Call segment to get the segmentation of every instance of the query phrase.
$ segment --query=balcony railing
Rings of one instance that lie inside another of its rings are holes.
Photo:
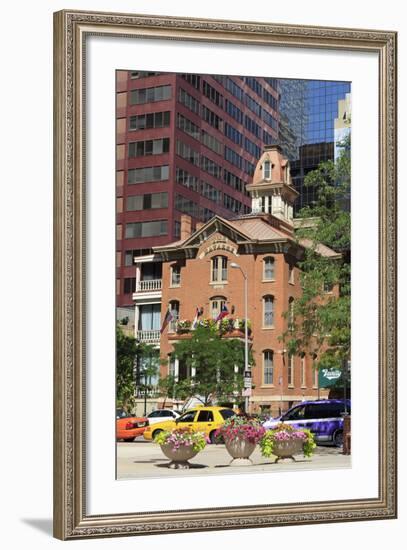
[[[160,330],[141,330],[137,331],[137,338],[140,342],[152,344],[159,344],[160,340]]]
[[[162,279],[156,279],[154,280],[140,280],[137,285],[136,291],[139,292],[148,292],[161,290],[162,286]]]

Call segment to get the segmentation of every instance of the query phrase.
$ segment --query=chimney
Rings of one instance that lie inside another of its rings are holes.
[[[182,215],[181,216],[181,240],[185,240],[186,239],[191,235],[192,229],[192,218],[188,215],[184,214]]]

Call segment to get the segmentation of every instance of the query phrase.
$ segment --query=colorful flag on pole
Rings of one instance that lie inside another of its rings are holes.
[[[229,314],[226,304],[223,304],[220,312],[217,317],[216,316],[215,322],[217,322],[221,320]]]
[[[161,335],[165,329],[173,318],[173,316],[170,310],[171,309],[168,309],[165,316],[163,320],[162,326],[160,330]]]
[[[197,307],[195,317],[192,324],[192,327],[193,331],[197,327],[199,318],[203,313],[203,309],[202,307],[200,308]]]

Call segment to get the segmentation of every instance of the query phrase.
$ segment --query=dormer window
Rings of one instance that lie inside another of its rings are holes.
[[[271,162],[268,160],[266,160],[263,165],[263,175],[264,179],[269,180],[271,179]]]

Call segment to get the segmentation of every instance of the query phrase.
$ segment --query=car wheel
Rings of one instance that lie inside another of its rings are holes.
[[[209,436],[210,442],[212,444],[216,444],[217,440],[216,442],[216,435],[215,437],[216,432],[214,431],[212,431]]]
[[[131,437],[133,438],[124,438],[123,441],[128,442],[133,442],[135,439],[135,437]]]
[[[342,447],[343,445],[343,431],[336,431],[333,438],[333,442],[336,447]]]
[[[152,439],[155,440],[155,439],[159,433],[160,433],[164,430],[159,429],[157,430],[155,430],[152,435]]]

